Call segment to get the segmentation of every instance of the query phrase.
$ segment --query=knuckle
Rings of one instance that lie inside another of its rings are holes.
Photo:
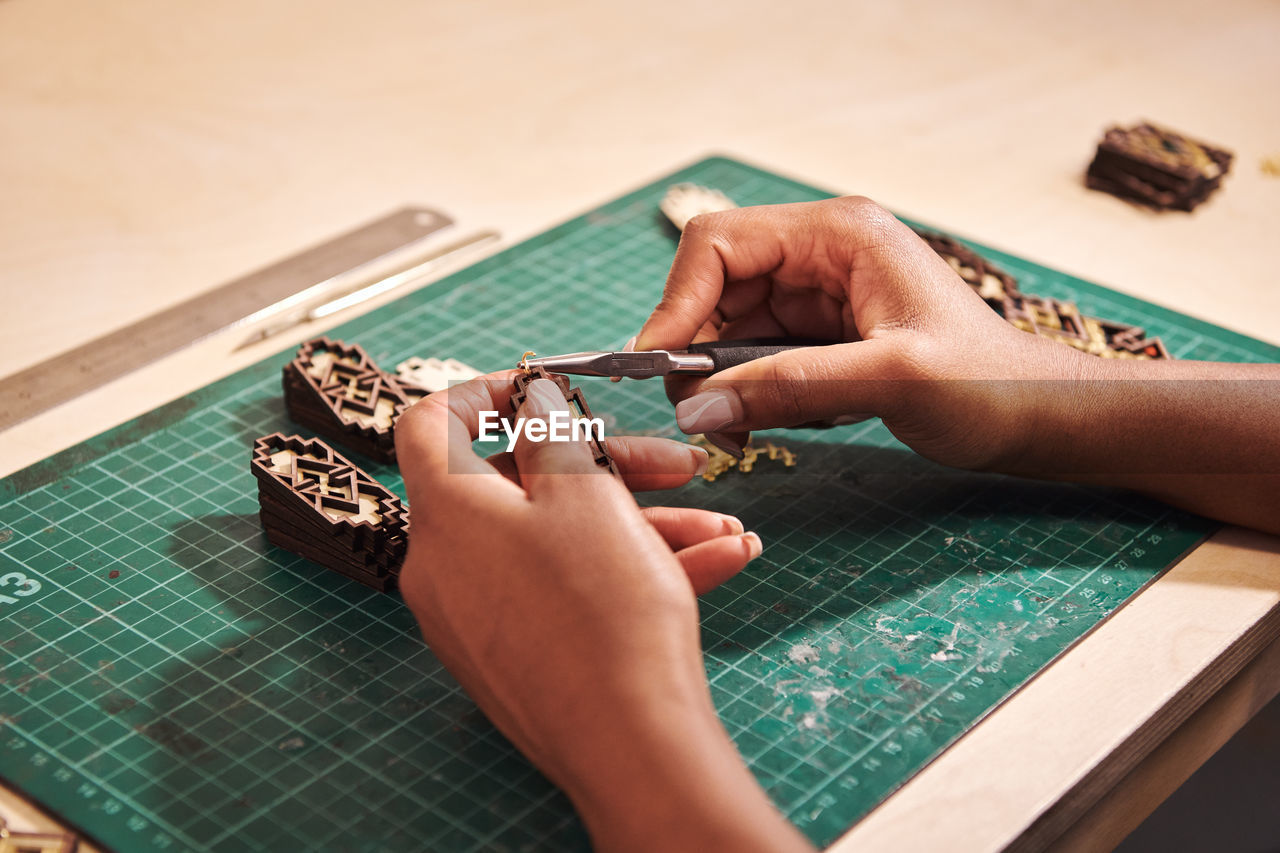
[[[897,219],[886,209],[871,199],[864,196],[850,196],[840,199],[842,214],[863,228],[881,230],[897,224]]]
[[[837,227],[864,235],[865,242],[874,244],[888,242],[891,235],[901,230],[903,226],[893,214],[876,202],[864,196],[846,196],[835,200],[836,220]]]
[[[794,423],[804,419],[812,408],[812,379],[808,367],[796,359],[768,359],[763,387],[767,389],[765,398],[767,406],[773,410],[775,418],[779,416]]]
[[[835,199],[834,202],[847,212],[852,213],[858,213],[866,210],[870,208],[876,208],[879,206],[868,197],[860,195],[847,195]]]
[[[740,223],[743,213],[741,209],[717,211],[700,213],[690,218],[682,231],[681,243],[688,241],[689,245],[708,244],[719,251],[727,248],[729,241],[728,237],[735,229],[735,223]]]
[[[695,215],[687,220],[682,231],[682,240],[687,239],[693,240],[698,238],[702,233],[706,226],[708,213],[700,213]]]
[[[695,215],[688,220],[682,230],[682,240],[687,239],[694,241],[706,238],[708,232],[712,230],[717,213],[711,212],[703,212]]]

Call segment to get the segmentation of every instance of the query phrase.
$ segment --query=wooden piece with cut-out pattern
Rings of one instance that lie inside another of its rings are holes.
[[[940,234],[919,231],[921,238],[954,269],[990,306],[1015,327],[1056,341],[1094,355],[1107,358],[1169,359],[1169,354],[1160,338],[1148,336],[1141,327],[1083,315],[1074,302],[1022,293],[1015,279],[958,241]]]
[[[426,389],[407,383],[381,370],[360,345],[321,337],[304,343],[293,360],[283,370],[283,381],[285,401],[290,418],[300,425],[380,462],[391,462],[395,460],[394,423],[404,411],[429,393]]]
[[[416,386],[432,393],[446,389],[451,383],[466,381],[480,376],[481,372],[456,359],[422,358],[415,356],[397,364],[396,374],[403,384]]]
[[[516,376],[514,382],[515,389],[509,399],[513,415],[526,400],[528,384],[538,378],[551,380],[559,387],[569,406],[571,416],[576,419],[582,418],[591,419],[592,415],[580,387],[571,387],[571,381],[566,375],[549,372],[541,366],[529,366]],[[593,435],[588,442],[591,448],[596,465],[609,471],[615,475],[620,476],[620,472],[608,451],[602,436],[598,437]]]
[[[260,516],[270,542],[381,591],[393,588],[406,551],[409,524],[408,511],[400,499],[321,440],[277,433],[259,438],[254,444],[251,467],[259,486]]]

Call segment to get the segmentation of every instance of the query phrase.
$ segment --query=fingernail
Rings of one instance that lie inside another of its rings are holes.
[[[723,514],[719,514],[723,520],[728,535],[742,535],[744,532],[744,526],[741,520],[731,515]]]
[[[746,532],[740,536],[747,543],[749,550],[749,560],[753,560],[761,555],[763,548],[762,542],[759,536],[754,532]]]
[[[721,388],[698,393],[678,403],[676,407],[676,417],[679,428],[687,434],[707,433],[725,428],[742,419],[742,405],[739,396],[731,389]]]
[[[560,388],[554,381],[547,379],[534,379],[527,387],[527,396],[522,410],[525,416],[544,417],[555,411],[568,411],[568,404]]]
[[[707,441],[720,450],[739,460],[745,459],[745,454],[743,448],[734,441],[720,434],[712,432],[708,433],[703,436]]]
[[[690,450],[694,456],[696,467],[693,477],[701,476],[707,470],[709,463],[709,453],[703,448],[694,446],[690,446]]]

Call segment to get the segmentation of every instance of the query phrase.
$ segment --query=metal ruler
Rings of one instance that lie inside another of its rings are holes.
[[[336,280],[370,266],[452,223],[451,219],[436,211],[419,207],[406,207],[292,256],[0,380],[0,430],[11,426],[224,329],[250,323],[300,304],[332,286]]]

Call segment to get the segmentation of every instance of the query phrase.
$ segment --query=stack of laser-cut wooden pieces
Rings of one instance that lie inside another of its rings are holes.
[[[1215,192],[1230,169],[1234,156],[1231,152],[1192,139],[1169,129],[1143,122],[1128,128],[1116,126],[1108,128],[1086,173],[1085,181],[1087,186],[1157,210],[1175,209],[1190,212]]]
[[[303,344],[297,355],[284,369],[283,377],[285,402],[290,418],[296,423],[385,464],[395,460],[393,422],[411,405],[430,392],[381,371],[361,346],[321,337]]]
[[[1160,338],[1148,336],[1141,327],[1084,315],[1073,302],[1022,293],[1015,279],[954,239],[939,234],[918,232],[923,239],[998,313],[1014,326],[1024,331],[1046,337],[1096,356],[1107,358],[1166,359],[1170,357]]]
[[[251,465],[259,486],[260,516],[270,542],[383,592],[394,588],[405,553],[409,523],[408,510],[401,500],[321,439],[275,433],[255,441]],[[382,371],[360,346],[320,337],[304,343],[283,372],[284,397],[289,416],[301,426],[381,462],[395,461],[394,423],[409,406],[453,380],[469,378],[477,373],[459,362],[416,358],[400,364],[397,377]]]
[[[400,499],[319,439],[309,439],[277,433],[255,441],[252,466],[259,485],[260,516],[270,542],[383,592],[394,587],[405,553],[409,523],[407,510]]]

